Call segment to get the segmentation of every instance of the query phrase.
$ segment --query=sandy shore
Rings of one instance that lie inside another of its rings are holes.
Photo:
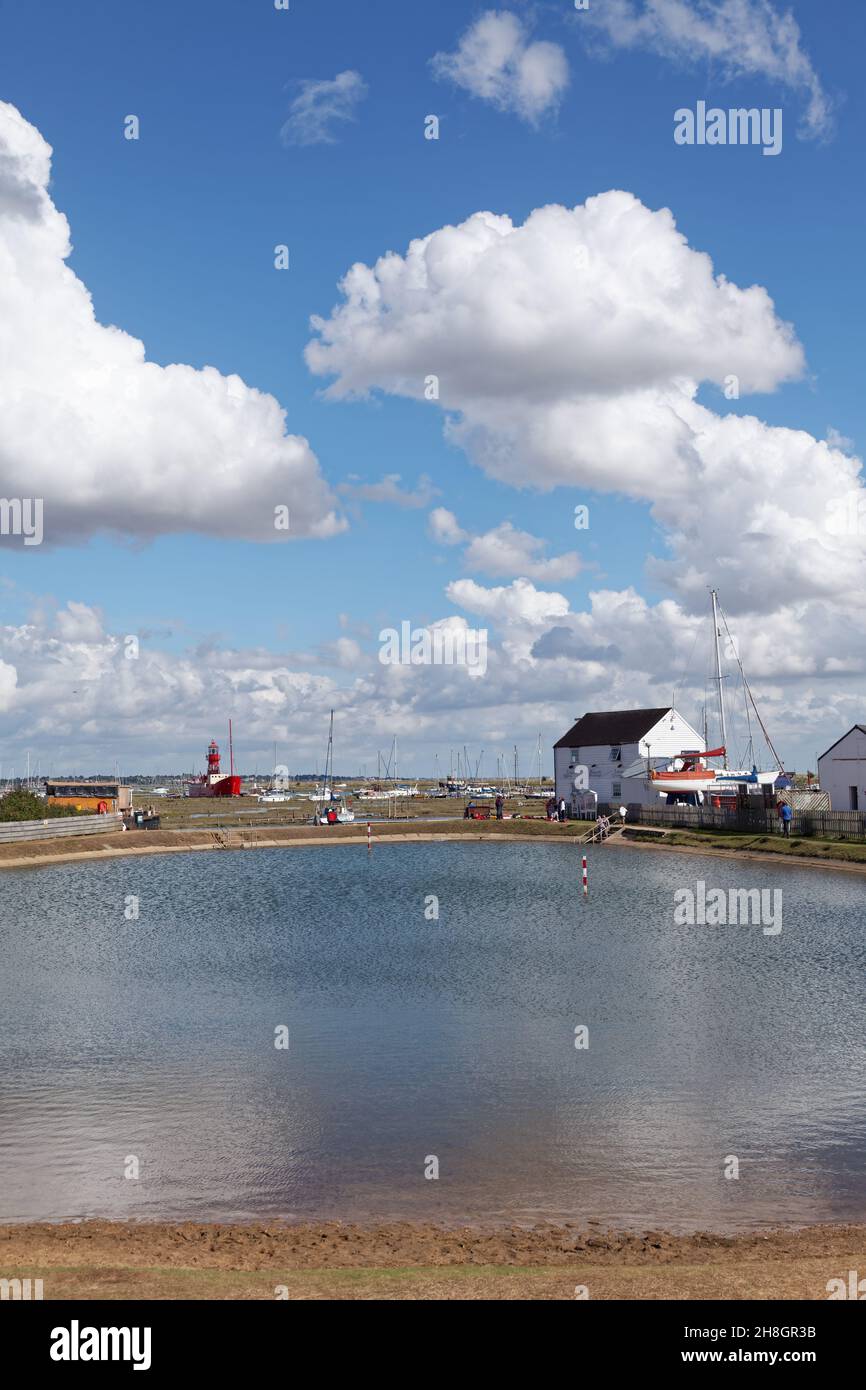
[[[367,1227],[342,1223],[165,1224],[94,1221],[76,1224],[0,1226],[0,1278],[42,1278],[45,1299],[273,1299],[279,1296],[306,1299],[575,1299],[575,1289],[584,1286],[592,1299],[827,1299],[827,1282],[866,1268],[866,1226],[823,1226],[731,1236],[704,1234],[677,1236],[655,1231],[633,1236],[567,1226],[449,1229],[422,1223],[391,1223]]]
[[[45,841],[0,843],[0,869],[31,868],[78,861],[98,862],[114,858],[155,854],[223,851],[227,846],[220,843],[213,831],[164,830],[148,832],[117,832],[105,835],[72,837]],[[405,822],[379,823],[373,827],[373,843],[396,842],[500,841],[505,840],[575,843],[584,833],[585,827],[555,826],[544,821],[512,820],[481,831],[476,824],[457,822],[450,830],[411,830]],[[681,843],[677,838],[669,839],[662,834],[627,828],[602,846],[590,846],[592,852],[618,847],[696,854],[739,860],[746,859],[866,874],[866,861],[838,859],[828,855],[787,854],[764,849]],[[365,822],[325,829],[305,826],[228,832],[236,838],[229,848],[244,849],[323,846],[338,843],[367,847]]]

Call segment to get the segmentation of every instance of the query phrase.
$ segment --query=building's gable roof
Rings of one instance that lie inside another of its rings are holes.
[[[586,713],[553,747],[584,747],[600,745],[618,745],[636,743],[666,715],[670,713],[670,706],[652,709],[639,709]]]
[[[866,726],[858,723],[853,726],[828,749],[823,753],[819,755],[819,761],[825,757],[830,753],[854,732],[858,731],[866,733]]]

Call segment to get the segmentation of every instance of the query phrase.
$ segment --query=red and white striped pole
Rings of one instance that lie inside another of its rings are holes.
[[[582,877],[583,893],[584,897],[588,897],[588,880],[587,859],[586,855],[582,855]]]
[[[368,853],[370,853],[372,848],[371,835],[371,823],[367,821],[367,843]]]

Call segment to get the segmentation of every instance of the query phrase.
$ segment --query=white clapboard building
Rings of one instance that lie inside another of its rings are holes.
[[[636,804],[658,806],[662,804],[658,791],[648,786],[643,777],[623,777],[624,770],[632,770],[639,759],[676,757],[685,750],[705,751],[705,741],[674,708],[669,707],[585,713],[554,746],[554,768],[557,800],[564,798],[568,806],[577,809],[584,801],[583,785],[596,795],[598,804],[613,806]]]
[[[866,725],[857,724],[818,758],[818,772],[821,791],[828,794],[832,811],[866,811]]]

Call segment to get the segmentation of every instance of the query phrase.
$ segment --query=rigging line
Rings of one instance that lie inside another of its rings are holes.
[[[746,761],[751,760],[753,764],[756,762],[753,741],[748,697],[746,691],[745,679],[743,685],[744,708],[747,722],[747,727],[748,739],[747,748],[748,752]]]
[[[783,765],[764,724],[745,674],[737,649],[728,627],[726,616],[720,608],[720,611],[740,672],[745,690],[751,703],[768,747],[772,753],[780,771],[784,771]]]
[[[393,746],[393,740],[388,756],[387,761],[384,766],[384,774],[382,780],[387,781],[391,779],[391,763],[394,751]]]

